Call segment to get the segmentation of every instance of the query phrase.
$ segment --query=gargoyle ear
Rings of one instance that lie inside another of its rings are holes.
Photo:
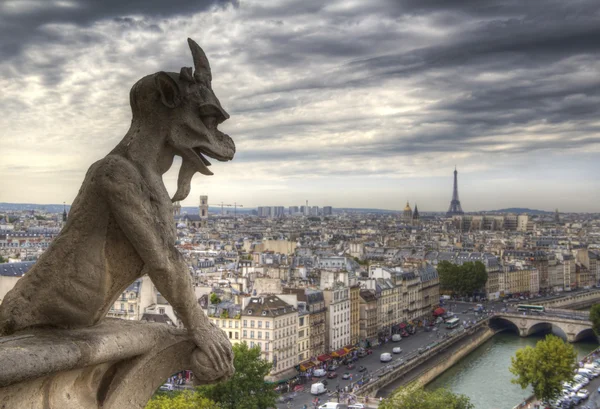
[[[160,72],[155,75],[155,83],[158,90],[161,96],[162,103],[166,106],[170,108],[174,108],[180,105],[181,100],[179,88],[177,84],[169,75],[164,72]]]

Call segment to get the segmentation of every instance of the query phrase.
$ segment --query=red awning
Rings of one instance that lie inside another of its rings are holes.
[[[336,351],[331,354],[332,357],[341,357],[345,356],[348,352],[343,348]]]
[[[433,313],[434,316],[438,316],[443,315],[446,311],[446,310],[440,307],[440,308],[435,309]]]
[[[318,356],[317,359],[322,362],[328,361],[331,360],[331,356],[327,354],[325,354]]]

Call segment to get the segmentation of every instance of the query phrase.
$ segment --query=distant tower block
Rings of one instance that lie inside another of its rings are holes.
[[[199,214],[202,226],[206,226],[206,225],[208,218],[208,196],[206,195],[201,195],[200,197]]]
[[[455,215],[463,215],[464,213],[461,206],[458,193],[457,180],[457,171],[455,167],[454,176],[454,181],[453,194],[449,209],[446,215],[447,217],[451,217]]]
[[[557,223],[560,223],[560,217],[559,213],[558,208],[556,208],[554,217],[554,221]]]

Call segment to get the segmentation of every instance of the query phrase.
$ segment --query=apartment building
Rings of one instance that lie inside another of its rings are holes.
[[[350,287],[350,344],[355,345],[358,343],[360,335],[360,288],[359,284],[355,284]]]
[[[326,353],[326,310],[323,291],[304,288],[283,288],[283,294],[293,294],[297,297],[299,308],[301,303],[305,303],[308,316],[306,322],[308,326],[308,335],[309,341],[308,348],[307,359],[314,358]]]
[[[373,342],[377,341],[377,336],[379,328],[377,301],[378,301],[375,292],[376,291],[363,289],[359,292],[360,298],[360,334],[359,332],[360,341],[366,341]]]
[[[350,344],[351,335],[350,316],[351,311],[350,306],[350,288],[344,285],[338,285],[330,289],[323,290],[327,317],[326,342],[329,352],[337,350],[345,346]]]
[[[310,351],[310,313],[307,307],[306,302],[298,302],[298,329],[297,344],[298,362],[300,363],[311,358]]]
[[[244,298],[241,316],[242,323],[241,328],[242,332],[241,340],[246,342],[251,347],[257,346],[261,349],[263,358],[274,365],[267,380],[274,381],[288,377],[295,373],[294,367],[298,364],[297,346],[298,334],[298,311],[296,307],[286,302],[276,295],[263,295],[263,296]]]

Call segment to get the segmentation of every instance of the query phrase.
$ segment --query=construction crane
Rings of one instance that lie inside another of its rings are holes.
[[[237,207],[243,207],[243,205],[239,204],[236,203],[238,202],[234,202],[234,204],[226,204],[223,202],[216,204],[208,204],[208,206],[220,206],[221,208],[221,215],[225,214],[224,213],[224,207],[234,207],[234,215],[237,215]]]

